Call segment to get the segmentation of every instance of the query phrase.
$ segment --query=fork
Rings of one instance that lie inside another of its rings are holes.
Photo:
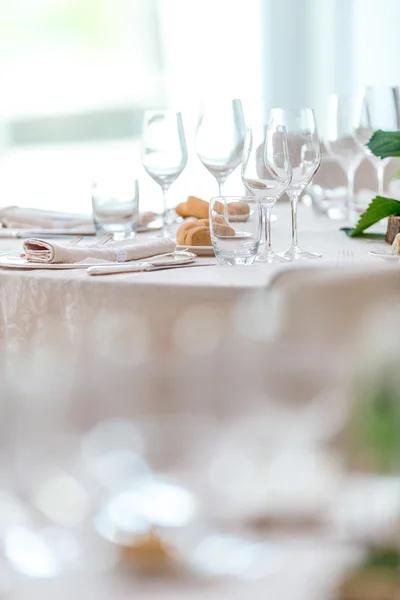
[[[104,245],[113,238],[113,234],[108,233],[108,234],[103,235],[97,242],[91,245],[91,246],[96,247]],[[84,240],[84,236],[80,235],[78,235],[71,239],[69,243],[71,245],[77,245],[83,238]]]
[[[337,264],[340,265],[349,265],[354,263],[354,254],[352,250],[344,249],[346,250],[342,250],[338,251],[337,258]]]
[[[82,240],[84,236],[80,235],[77,235],[69,241],[69,244],[72,245],[76,245]]]

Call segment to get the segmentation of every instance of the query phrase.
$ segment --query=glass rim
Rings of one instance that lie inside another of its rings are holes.
[[[147,109],[143,112],[143,116],[149,115],[164,114],[177,115],[181,115],[181,111],[173,109],[174,108],[160,108],[158,109]]]
[[[270,113],[274,111],[291,112],[296,112],[307,111],[314,112],[314,108],[310,107],[289,108],[276,107],[274,107],[270,109]]]
[[[242,195],[222,196],[215,196],[210,198],[210,204],[212,201],[221,200],[225,201],[228,200],[242,200],[240,201],[253,200],[253,201],[258,198],[254,195],[250,195],[248,194],[246,195]]]

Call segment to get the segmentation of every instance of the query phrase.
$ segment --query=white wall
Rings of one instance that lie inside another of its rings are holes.
[[[354,56],[354,0],[264,0],[263,4],[264,42],[263,46],[264,66],[264,116],[271,107],[277,105],[289,108],[308,106],[314,107],[321,134],[325,132],[326,111],[330,93],[349,93],[354,89],[355,83],[354,71],[355,67]]]
[[[400,85],[400,0],[355,0],[356,19],[355,40],[355,68],[357,81],[360,85],[377,84]]]
[[[183,109],[196,106],[203,100],[209,100],[213,98],[241,98],[249,118],[258,118],[261,112],[262,83],[260,78],[261,66],[261,35],[260,6],[264,0],[160,0],[162,52],[165,66],[165,83],[167,90],[167,104]]]

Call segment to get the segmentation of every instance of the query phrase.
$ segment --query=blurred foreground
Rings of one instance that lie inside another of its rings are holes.
[[[274,597],[283,599],[392,600],[399,591],[400,494],[399,463],[399,341],[392,325],[398,318],[397,307],[387,303],[347,328],[346,335],[332,336],[334,314],[325,323],[311,309],[314,325],[306,323],[300,302],[288,305],[298,329],[287,336],[282,297],[267,294],[242,298],[225,316],[210,304],[190,306],[171,322],[171,345],[154,354],[149,329],[134,307],[125,313],[96,313],[87,322],[84,336],[66,331],[61,322],[43,321],[27,347],[16,347],[8,329],[1,381],[0,599],[92,598],[246,598]]]

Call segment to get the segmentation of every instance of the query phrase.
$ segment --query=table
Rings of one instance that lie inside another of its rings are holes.
[[[76,438],[77,432],[88,431],[98,419],[132,418],[149,413],[215,413],[221,421],[237,418],[240,410],[257,415],[261,407],[257,394],[265,384],[274,398],[302,403],[315,396],[334,379],[337,393],[340,385],[334,360],[336,350],[340,348],[341,367],[347,358],[344,348],[354,337],[355,326],[376,303],[399,298],[400,280],[397,262],[388,266],[367,254],[371,244],[363,240],[349,240],[339,229],[340,224],[315,215],[302,205],[299,210],[300,242],[306,248],[323,253],[323,258],[306,264],[302,262],[285,265],[255,265],[247,268],[209,267],[91,278],[83,271],[26,271],[0,270],[0,347],[11,385],[8,419],[3,419],[3,439],[15,428],[33,456],[50,455],[57,465],[58,455],[50,433],[58,439]],[[315,549],[319,542],[309,544],[310,556],[305,571],[297,574],[295,589],[284,589],[285,578],[243,584],[213,585],[203,590],[187,588],[166,590],[156,583],[135,589],[135,596],[140,599],[161,597],[228,598],[239,600],[248,596],[250,585],[255,599],[274,589],[281,598],[322,597],[320,577],[312,578],[315,573]],[[97,588],[98,579],[85,578],[84,584],[78,577],[69,579],[67,586],[60,580],[32,584],[18,583],[17,598],[61,596],[78,587],[77,598]],[[283,204],[275,209],[278,219],[273,228],[274,247],[278,251],[287,247],[290,237],[290,206]],[[322,566],[341,568],[335,557],[336,549],[328,543],[327,552],[319,555]],[[132,590],[119,580],[109,583],[106,575],[104,588],[120,586],[121,597],[130,597]],[[338,250],[349,249],[354,260],[352,265],[338,265]],[[17,251],[21,242],[2,240],[1,251]],[[235,355],[237,370],[231,369],[230,352]],[[71,384],[71,372],[77,364],[80,369]],[[74,399],[67,407],[68,394]]]
[[[324,258],[306,262],[301,261],[284,265],[255,265],[244,268],[233,268],[220,266],[133,274],[124,274],[102,277],[88,277],[85,271],[30,271],[0,270],[0,348],[14,355],[28,348],[30,343],[49,323],[56,324],[55,330],[62,328],[65,335],[74,343],[86,335],[86,324],[92,328],[94,319],[98,322],[101,311],[112,314],[115,322],[117,315],[138,315],[144,320],[149,340],[149,350],[152,356],[168,351],[173,343],[171,336],[174,323],[189,306],[211,306],[223,313],[244,295],[263,291],[283,273],[301,269],[301,280],[309,268],[319,270],[342,266],[337,264],[340,250],[347,249],[352,253],[352,268],[356,271],[360,268],[371,270],[371,274],[384,270],[385,265],[380,261],[368,255],[368,250],[378,245],[358,239],[349,239],[343,232],[339,231],[340,223],[314,214],[311,209],[300,205],[299,217],[300,243],[306,248],[322,253]],[[277,221],[273,227],[273,244],[276,251],[283,250],[290,242],[290,206],[283,203],[276,207]],[[0,251],[18,251],[21,245],[19,240],[0,240]],[[199,261],[211,262],[207,257]]]

